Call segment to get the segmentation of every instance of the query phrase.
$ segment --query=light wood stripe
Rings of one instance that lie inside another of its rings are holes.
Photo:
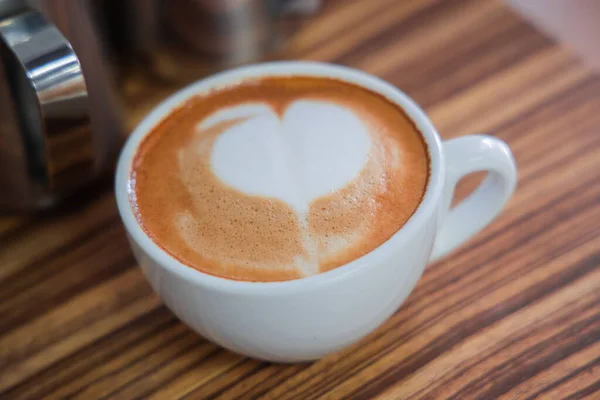
[[[423,61],[422,68],[429,68],[431,63],[426,59],[439,52],[443,48],[451,44],[467,30],[480,33],[477,39],[481,40],[487,37],[492,37],[515,26],[520,20],[511,18],[501,24],[494,25],[493,21],[499,17],[498,12],[505,10],[496,2],[479,2],[463,2],[452,8],[437,13],[428,24],[417,25],[403,35],[397,35],[382,48],[378,45],[374,45],[374,49],[366,51],[366,57],[354,56],[357,60],[344,60],[370,73],[383,76],[389,74],[399,65],[411,64],[415,60]],[[434,30],[430,28],[434,25],[443,25],[444,29]],[[433,60],[437,60],[434,55]],[[419,2],[411,2],[415,4]]]
[[[181,398],[192,393],[197,388],[218,377],[222,374],[227,375],[232,377],[231,381],[235,382],[245,374],[256,368],[261,364],[255,361],[246,362],[243,357],[229,352],[222,351],[204,362],[196,364],[193,368],[187,370],[175,380],[157,390],[146,398],[155,400],[177,398]],[[236,372],[236,374],[232,374],[232,369],[239,365],[242,366]]]
[[[573,60],[563,48],[554,47],[547,50],[537,53],[514,67],[493,76],[467,91],[460,93],[443,103],[427,110],[436,125],[444,137],[475,132],[486,132],[505,121],[515,118],[530,108],[542,101],[557,94],[587,77],[589,73],[586,68]]]
[[[591,317],[599,317],[597,306],[600,302],[600,297],[596,291],[592,276],[584,276],[574,284],[561,290],[523,310],[513,314],[454,349],[440,357],[409,379],[398,382],[385,392],[385,398],[407,398],[415,394],[448,397],[453,395],[452,388],[459,388],[473,380],[485,378],[490,374],[490,369],[522,351],[531,347],[565,329],[563,325],[555,325],[555,319],[569,315],[569,311],[565,311],[563,306],[568,303],[569,309],[577,309],[576,304],[593,297],[595,307],[587,308],[584,312],[574,317],[571,323],[581,321]],[[498,355],[493,353],[498,347],[502,346],[507,337],[517,337],[524,335],[526,339]],[[476,368],[472,368],[471,374],[456,376],[454,372],[468,362],[483,359],[484,363],[476,363]],[[546,321],[546,329],[536,335],[536,327]],[[451,375],[454,379],[446,381],[443,375]],[[589,244],[590,249],[598,245],[597,241]],[[443,387],[443,391],[435,392],[439,386]],[[512,295],[518,295],[518,290]]]
[[[96,202],[80,210],[62,215],[51,215],[46,218],[42,217],[29,229],[25,232],[20,232],[19,236],[5,238],[0,247],[0,282],[16,272],[37,261],[43,260],[45,255],[58,252],[71,242],[76,240],[87,233],[93,228],[110,220],[117,221],[116,208],[112,195],[104,194]],[[34,237],[36,246],[31,245]]]
[[[575,377],[581,374],[588,377],[585,383],[592,383],[597,375],[600,371],[600,343],[596,342],[569,357],[568,357],[517,386],[510,392],[500,397],[505,400],[511,399],[518,400],[523,400],[531,398],[533,396],[542,396],[550,398],[552,391],[558,389],[561,385],[560,381],[568,382],[570,378]],[[555,394],[559,398],[562,390]],[[585,387],[585,384],[577,387]]]
[[[126,349],[148,341],[156,341],[155,347],[148,345],[147,349],[154,351],[161,346],[163,342],[153,337],[158,336],[167,341],[174,335],[184,332],[186,328],[176,322],[176,318],[162,306],[146,313],[124,325],[112,332],[94,341],[68,356],[56,362],[53,366],[42,371],[30,378],[37,385],[20,385],[10,392],[21,398],[41,398],[43,393],[51,393],[55,397],[64,397],[81,390],[104,375],[100,372],[106,370],[108,364],[117,364],[113,359]],[[70,384],[74,377],[78,377],[76,383]],[[96,370],[98,364],[103,367]],[[118,364],[121,368],[126,364]],[[179,327],[172,329],[174,325]]]
[[[67,355],[122,326],[132,319],[140,316],[155,308],[159,303],[157,297],[151,293],[139,270],[135,269],[126,272],[116,278],[73,299],[68,303],[0,338],[0,364],[5,367],[0,373],[0,390],[7,388]]]
[[[26,275],[16,283],[1,285],[3,295],[0,304],[0,313],[4,316],[0,323],[0,330],[14,328],[22,322],[40,315],[65,302],[85,290],[117,275],[125,268],[133,267],[135,263],[133,258],[128,251],[128,246],[120,224],[115,222],[87,242],[61,255],[42,267],[38,267],[34,273]],[[30,302],[33,295],[37,299],[37,303]]]
[[[598,368],[596,363],[595,367],[591,366],[577,375],[557,386],[543,393],[541,398],[552,399],[556,398],[575,399],[593,399],[597,398],[600,392],[600,385],[597,376]]]
[[[376,2],[363,1],[354,3],[353,8],[348,8],[343,12],[323,16],[322,20],[318,20],[310,26],[316,29],[307,29],[305,33],[298,36],[298,44],[292,41],[289,57],[296,58],[300,57],[306,59],[317,61],[330,61],[343,53],[350,52],[358,46],[376,37],[384,30],[390,27],[430,6],[440,3],[440,0],[429,0],[406,2],[399,2],[392,0],[385,0]],[[345,29],[342,31],[337,28],[336,37],[328,36],[328,40],[322,40],[322,28],[330,30],[334,26],[339,26],[341,23]],[[302,51],[309,46],[302,42],[321,43],[318,47],[312,50]],[[297,51],[295,46],[299,47]]]

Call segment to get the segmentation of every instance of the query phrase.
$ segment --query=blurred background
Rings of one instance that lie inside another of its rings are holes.
[[[337,62],[358,67],[385,78],[393,63],[404,62],[404,68],[395,75],[405,77],[404,82],[394,82],[426,106],[428,98],[419,98],[418,81],[409,79],[417,62],[419,71],[434,68],[434,59],[418,58],[418,53],[443,43],[446,30],[426,34],[408,23],[398,32],[394,32],[395,48],[377,59],[365,52],[387,46],[388,37],[381,36],[363,43],[375,31],[393,23],[400,13],[408,14],[435,1],[404,1],[389,14],[377,13],[378,8],[385,9],[387,2],[355,3],[327,0],[0,0],[0,118],[2,122],[0,152],[0,209],[32,209],[49,207],[111,169],[123,140],[136,123],[157,103],[186,84],[221,70],[248,63],[280,59],[305,59]],[[600,67],[600,53],[593,42],[599,35],[600,2],[593,0],[506,0],[507,4],[552,37],[573,49],[591,65]],[[454,14],[466,16],[467,23],[494,23],[505,17],[498,11],[485,16],[466,2],[438,17],[446,20]],[[512,49],[497,49],[515,54],[536,44],[525,35]],[[423,34],[423,41],[410,41],[410,46],[403,47],[406,37]],[[356,12],[370,15],[364,21],[356,20]],[[465,28],[451,25],[448,29],[460,30]],[[495,63],[504,62],[500,56]],[[360,48],[350,55],[354,47]]]

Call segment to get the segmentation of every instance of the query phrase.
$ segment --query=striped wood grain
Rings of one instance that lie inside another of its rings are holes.
[[[212,345],[180,323],[156,298],[136,267],[119,220],[108,181],[53,212],[39,216],[0,216],[0,399],[61,398],[86,399],[265,398],[290,399],[334,398],[437,399],[555,399],[600,398],[600,111],[600,80],[568,52],[536,31],[497,1],[463,0],[378,1],[362,0],[327,1],[324,12],[294,39],[287,57],[337,62],[364,69],[399,86],[426,108],[444,139],[475,132],[491,132],[509,143],[519,164],[519,188],[502,217],[451,256],[429,267],[404,306],[376,332],[351,348],[311,364],[274,365],[243,358]],[[457,195],[464,196],[481,177],[477,176],[463,181]]]

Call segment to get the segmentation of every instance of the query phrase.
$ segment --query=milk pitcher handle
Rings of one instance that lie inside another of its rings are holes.
[[[2,186],[9,181],[9,187],[0,187],[0,203],[25,208],[43,207],[52,204],[56,198],[87,181],[94,175],[96,168],[88,102],[88,92],[79,61],[70,44],[54,24],[38,11],[25,7],[1,18],[5,18],[0,26],[0,56],[3,67],[0,73],[0,84],[3,88],[2,103],[10,105],[12,125],[1,132],[5,141],[12,144],[10,154],[0,154],[3,160],[11,159],[11,174],[23,178],[9,180],[1,178]],[[14,195],[12,200],[1,197]],[[8,112],[8,107],[4,107],[3,112]]]

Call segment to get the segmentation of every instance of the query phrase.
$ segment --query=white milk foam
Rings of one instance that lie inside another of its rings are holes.
[[[227,130],[218,137],[214,145],[211,162],[211,166],[216,176],[226,184],[249,195],[277,198],[287,203],[301,216],[307,214],[311,201],[342,188],[356,178],[368,160],[372,142],[366,126],[350,109],[323,101],[301,100],[293,103],[287,108],[282,118],[267,105],[259,104],[248,104],[225,109],[211,115],[199,123],[198,128],[205,129],[218,123],[240,118],[248,118]]]
[[[290,104],[281,118],[268,104],[250,103],[219,110],[198,123],[196,129],[200,132],[220,123],[236,120],[241,121],[220,134],[214,143],[210,162],[213,172],[223,183],[248,195],[276,198],[286,202],[297,214],[305,251],[309,256],[296,257],[294,265],[304,276],[319,273],[319,258],[316,241],[310,235],[307,218],[311,202],[318,198],[343,188],[357,178],[369,159],[372,143],[367,127],[355,113],[344,107],[324,101],[310,100],[300,100]],[[342,249],[347,243],[341,236],[337,241]]]

